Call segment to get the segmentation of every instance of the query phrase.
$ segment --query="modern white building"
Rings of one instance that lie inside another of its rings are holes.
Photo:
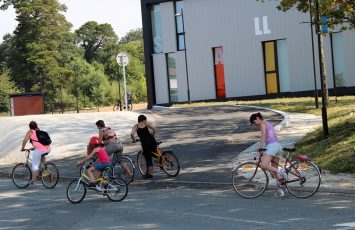
[[[314,77],[313,59],[310,26],[310,16],[299,12],[295,9],[285,13],[277,10],[278,1],[268,1],[264,3],[254,0],[186,0],[181,1],[157,0],[141,0],[143,21],[146,69],[148,92],[148,107],[157,104],[167,104],[191,101],[218,100],[223,100],[231,98],[264,98],[280,96],[305,95],[313,95],[315,88],[315,78],[319,90],[320,86],[317,37],[314,32],[316,77]],[[335,85],[338,94],[355,94],[355,30],[342,32],[332,31],[324,38],[328,85],[331,90]]]

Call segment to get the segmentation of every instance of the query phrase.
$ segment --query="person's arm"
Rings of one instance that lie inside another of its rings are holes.
[[[131,132],[131,138],[133,143],[135,143],[136,142],[135,137],[135,135],[137,131],[137,125],[134,125]]]
[[[152,123],[146,122],[146,126],[151,129],[153,130],[153,136],[155,136],[157,132],[156,127],[155,129],[154,125],[150,124]]]
[[[259,145],[259,149],[264,148],[265,148],[266,144],[266,127],[264,122],[262,122],[260,126],[261,134],[260,142]]]
[[[103,143],[104,131],[103,130],[99,130],[99,137],[98,137],[99,139],[99,143]]]
[[[30,138],[31,133],[31,129],[30,131],[29,129],[25,136],[22,143],[21,151],[23,151],[26,145]]]
[[[90,159],[95,155],[95,153],[99,151],[99,148],[95,148],[93,151],[82,160],[77,163],[79,165],[83,164]]]

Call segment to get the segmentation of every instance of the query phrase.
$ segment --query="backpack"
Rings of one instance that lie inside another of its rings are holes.
[[[37,143],[38,142],[43,145],[50,145],[52,142],[50,137],[48,133],[44,131],[40,130],[36,130],[36,134],[38,139]]]

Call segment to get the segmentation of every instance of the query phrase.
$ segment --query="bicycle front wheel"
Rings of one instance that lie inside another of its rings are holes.
[[[43,185],[47,188],[53,188],[57,185],[59,178],[59,172],[55,164],[51,163],[46,163],[42,168],[41,180]]]
[[[178,160],[176,156],[170,151],[165,151],[167,152],[163,152],[161,158],[161,162],[159,162],[163,168],[164,171],[168,176],[175,177],[179,174],[180,170],[180,165]]]
[[[124,180],[118,178],[114,178],[108,182],[107,187],[105,190],[108,198],[112,201],[117,202],[121,201],[125,199],[128,193],[128,187]]]
[[[70,202],[75,204],[78,203],[79,203],[85,198],[86,194],[86,189],[85,184],[77,179],[75,179],[68,185],[66,193],[67,193],[67,198]]]
[[[306,198],[310,197],[315,194],[318,190],[320,186],[321,180],[321,175],[319,170],[317,166],[313,163],[309,161],[295,161],[286,169],[287,176],[286,189],[294,196],[300,198]]]
[[[143,153],[143,151],[139,151],[137,155],[137,162],[139,171],[143,176],[147,174],[147,166]]]
[[[268,185],[269,179],[265,171],[259,167],[258,167],[256,163],[252,162],[247,162],[239,165],[234,171],[232,176],[233,186],[236,192],[241,196],[249,199],[258,197],[264,193]]]
[[[32,173],[31,170],[28,165],[27,165],[23,163],[16,164],[12,171],[12,175],[11,175],[13,183],[19,188],[26,188],[29,184],[30,181],[32,177]]]
[[[132,161],[129,157],[123,156],[122,158],[121,156],[113,166],[113,177],[116,178],[120,178],[125,181],[126,184],[130,184],[134,179],[135,168],[133,163]]]

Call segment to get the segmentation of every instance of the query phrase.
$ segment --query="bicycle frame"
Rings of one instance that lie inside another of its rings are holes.
[[[285,171],[290,173],[297,177],[298,179],[291,180],[289,181],[287,180],[282,182],[283,185],[288,183],[292,183],[298,181],[303,181],[303,178],[301,173],[296,169],[292,163],[289,158],[289,153],[288,153],[286,158],[285,165],[283,166],[276,162],[272,160],[270,161],[279,167],[283,168]],[[249,181],[251,181],[255,176],[260,166],[260,164],[262,161],[263,153],[260,153],[259,155],[259,159],[256,165],[257,165],[255,171],[253,175],[250,179]],[[295,173],[291,171],[291,169],[292,167],[295,171]],[[286,167],[289,162],[290,166],[288,167]]]

